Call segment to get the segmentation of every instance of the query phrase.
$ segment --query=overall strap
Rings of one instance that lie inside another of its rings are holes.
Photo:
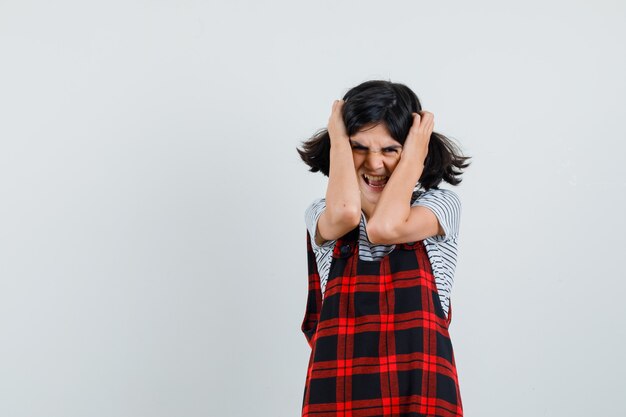
[[[308,284],[308,293],[305,313],[303,321],[301,325],[301,329],[305,336],[309,345],[312,348],[314,344],[314,338],[319,320],[322,306],[322,298],[319,273],[315,256],[312,247],[310,234],[307,229],[306,235],[307,243]]]
[[[430,264],[430,259],[428,257],[428,252],[425,245],[424,240],[420,240],[420,241],[404,243],[396,245],[396,250],[417,251],[416,253],[422,255],[416,255],[418,259],[422,258],[424,262],[429,262]],[[452,317],[452,305],[449,301],[448,308],[448,313],[446,319],[446,329],[450,325]],[[430,268],[431,272],[434,278],[434,272],[431,264]],[[437,286],[435,281],[435,288],[438,292]]]

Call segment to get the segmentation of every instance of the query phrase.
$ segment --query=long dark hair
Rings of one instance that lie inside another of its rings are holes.
[[[349,137],[368,125],[384,123],[393,138],[403,145],[412,123],[412,113],[421,111],[422,107],[417,95],[405,85],[382,80],[375,80],[365,82],[349,90],[344,96],[343,117]],[[456,186],[462,181],[460,177],[464,169],[471,165],[467,162],[471,157],[463,156],[456,143],[443,135],[433,131],[430,138],[427,155],[419,182],[424,189],[437,188],[442,180]],[[322,172],[325,176],[329,176],[330,154],[330,139],[327,129],[321,129],[313,136],[302,143],[302,149],[296,148],[301,158],[310,167],[309,172]]]

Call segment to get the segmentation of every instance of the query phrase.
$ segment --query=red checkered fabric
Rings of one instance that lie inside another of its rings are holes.
[[[322,302],[318,270],[307,230],[309,289],[307,304],[302,330],[312,350],[307,372],[301,416],[319,417],[328,416],[358,417],[363,416],[387,416],[420,417],[431,416],[454,417],[463,415],[461,399],[453,351],[448,331],[451,315],[451,308],[447,320],[441,305],[430,263],[423,241],[397,245],[393,251],[378,261],[364,261],[358,257],[358,227],[336,241],[325,294]]]

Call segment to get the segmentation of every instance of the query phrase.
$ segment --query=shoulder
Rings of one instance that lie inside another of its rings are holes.
[[[335,240],[326,241],[320,246],[315,241],[318,221],[322,213],[326,207],[325,198],[318,198],[313,200],[306,209],[304,217],[306,226],[309,233],[312,247],[314,251],[324,250],[325,251],[333,247]]]
[[[415,192],[417,196],[412,204],[413,206],[420,205],[429,205],[434,204],[439,206],[448,207],[460,211],[461,207],[461,201],[458,195],[455,191],[447,189],[431,189],[424,191],[417,191]]]
[[[432,189],[424,191],[416,191],[417,197],[411,206],[423,206],[429,208],[437,217],[441,225],[445,232],[446,239],[452,238],[458,236],[460,222],[461,210],[461,202],[459,197],[456,192],[446,189]]]
[[[321,214],[326,207],[325,198],[318,198],[313,200],[306,209],[304,217],[307,226],[311,231],[311,226],[316,225],[319,218]]]

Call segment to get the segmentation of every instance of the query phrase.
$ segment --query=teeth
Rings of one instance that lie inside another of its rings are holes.
[[[374,181],[381,181],[386,179],[389,177],[383,176],[371,176],[366,174],[362,174],[368,179]]]

